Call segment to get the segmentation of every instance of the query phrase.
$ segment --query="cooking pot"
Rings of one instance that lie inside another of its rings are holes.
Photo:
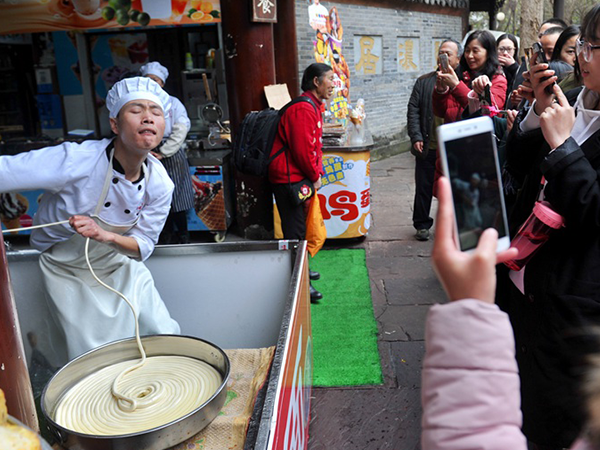
[[[70,361],[53,376],[44,389],[41,400],[41,407],[49,428],[59,444],[73,450],[163,450],[192,437],[208,425],[218,414],[224,405],[227,391],[226,387],[230,371],[230,363],[226,354],[217,346],[207,341],[194,337],[174,335],[150,335],[141,338],[147,357],[158,356],[181,356],[193,358],[206,362],[215,368],[222,375],[222,382],[214,395],[196,409],[176,420],[148,430],[124,435],[106,436],[88,435],[64,428],[54,421],[56,408],[66,392],[85,377],[104,368],[124,361],[141,359],[136,340],[132,338],[116,341],[94,349]]]

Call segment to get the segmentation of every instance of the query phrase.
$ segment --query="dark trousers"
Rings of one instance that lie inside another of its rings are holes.
[[[430,149],[426,157],[422,158],[416,157],[415,178],[415,192],[413,212],[413,225],[415,229],[430,229],[433,224],[433,219],[429,216],[432,202],[434,177],[435,173],[436,151]]]
[[[173,212],[172,207],[159,237],[159,244],[185,243],[189,243],[189,237],[187,219],[187,211],[183,211]]]
[[[304,203],[295,206],[292,202],[288,184],[272,184],[272,188],[275,198],[277,206],[281,219],[282,231],[285,239],[296,239],[301,240],[305,239],[306,233],[306,218],[304,208]]]

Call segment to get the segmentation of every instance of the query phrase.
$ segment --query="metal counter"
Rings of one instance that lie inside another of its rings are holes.
[[[212,244],[196,244],[158,247],[146,263],[154,278],[155,283],[171,314],[181,325],[182,334],[199,337],[212,342],[222,348],[249,348],[277,346],[266,390],[266,398],[260,408],[258,428],[252,449],[290,449],[289,433],[301,431],[307,442],[308,436],[308,416],[312,379],[312,353],[308,267],[306,241],[262,241]],[[55,366],[66,364],[66,352],[60,331],[50,318],[44,295],[44,290],[38,262],[39,252],[32,250],[21,250],[7,253],[9,269],[23,335],[32,332],[36,334],[38,343],[35,350]],[[34,351],[29,342],[24,342],[27,357],[30,361]],[[306,414],[295,414],[302,409]]]

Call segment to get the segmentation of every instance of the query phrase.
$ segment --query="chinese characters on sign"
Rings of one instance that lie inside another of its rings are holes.
[[[276,4],[277,0],[252,0],[252,21],[257,22],[268,22],[277,23],[277,8]]]
[[[411,72],[420,71],[420,39],[412,37],[398,37],[397,42],[397,56],[398,72]]]
[[[354,35],[354,42],[355,64],[355,70],[357,74],[363,75],[382,74],[383,72],[383,68],[382,59],[383,53],[382,36],[368,36]]]

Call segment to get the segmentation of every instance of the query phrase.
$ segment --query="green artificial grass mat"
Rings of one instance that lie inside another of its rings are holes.
[[[381,384],[383,380],[377,342],[377,326],[373,311],[368,273],[364,249],[342,249],[338,250],[321,250],[310,262],[311,269],[320,272],[321,279],[313,282],[313,286],[323,294],[323,299],[317,304],[311,304],[311,318],[313,349],[313,385],[325,387]]]

